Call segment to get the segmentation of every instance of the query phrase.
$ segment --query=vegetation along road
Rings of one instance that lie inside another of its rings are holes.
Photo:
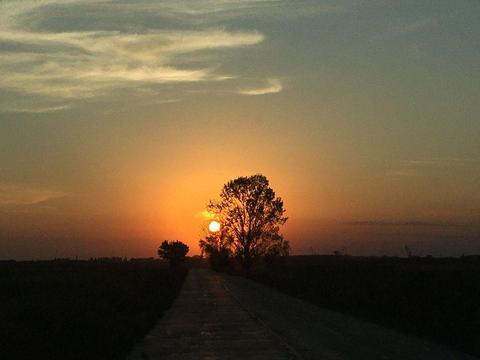
[[[229,276],[202,269],[192,269],[189,274],[179,295],[171,308],[148,335],[138,344],[130,355],[128,360],[163,359],[342,359],[437,359],[474,359],[476,358],[412,337],[408,336],[344,315],[321,308],[281,293],[245,278]]]

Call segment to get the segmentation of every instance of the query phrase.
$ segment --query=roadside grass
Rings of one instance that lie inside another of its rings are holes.
[[[169,269],[168,265],[157,260],[137,261],[123,261],[119,259],[102,259],[104,260],[82,261],[65,260],[20,262],[0,262],[0,359],[123,359],[135,343],[144,336],[175,298],[187,273],[186,268]]]
[[[254,268],[249,277],[296,297],[302,298],[315,304],[355,316],[444,344],[475,355],[480,355],[480,257],[446,258],[399,258],[389,257],[377,258],[341,256],[293,256],[278,259]]]

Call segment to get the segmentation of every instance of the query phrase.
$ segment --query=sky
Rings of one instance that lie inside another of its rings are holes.
[[[57,257],[153,256],[164,239],[185,241],[195,255],[205,222],[205,204],[217,197],[224,183],[237,177],[261,173],[267,176],[274,191],[283,198],[289,219],[283,230],[294,254],[328,254],[336,249],[352,255],[405,255],[405,244],[416,255],[455,256],[480,252],[480,1],[248,0],[131,0],[0,0],[0,259],[45,259]]]

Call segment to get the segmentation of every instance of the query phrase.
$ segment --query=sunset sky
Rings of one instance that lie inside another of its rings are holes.
[[[188,243],[194,255],[206,219],[202,213],[208,200],[217,196],[225,182],[241,175],[265,174],[284,203],[289,220],[283,229],[294,254],[329,253],[339,248],[356,255],[402,255],[407,244],[415,254],[452,255],[480,253],[480,1],[392,1],[196,0],[186,1],[130,0],[0,0],[0,259],[109,256],[152,257],[163,239],[177,239]]]

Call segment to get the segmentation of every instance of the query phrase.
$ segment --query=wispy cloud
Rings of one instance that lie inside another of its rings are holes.
[[[294,16],[312,16],[320,14],[342,13],[350,10],[352,1],[331,1],[305,0],[298,0],[294,1],[288,0],[203,0],[189,1],[173,0],[158,2],[144,1],[123,5],[127,8],[136,8],[140,7],[149,11],[154,11],[159,12],[163,15],[177,18],[186,16],[190,20],[195,20],[195,22],[206,22],[219,21],[241,16],[261,15],[266,16],[281,16],[285,17]]]
[[[266,86],[256,88],[252,88],[239,90],[239,93],[243,95],[247,95],[251,96],[278,93],[283,90],[283,85],[279,79],[268,79],[267,82]]]
[[[199,211],[201,212],[196,213],[194,217],[198,219],[209,220],[214,219],[215,217],[215,215],[205,210],[203,211]]]
[[[420,175],[415,169],[405,168],[402,168],[398,169],[388,170],[386,173],[387,176],[392,177],[416,177]]]
[[[432,16],[418,19],[414,21],[408,22],[401,25],[394,29],[394,34],[407,34],[416,32],[436,25],[442,17],[438,16]]]
[[[25,93],[66,98],[86,98],[110,89],[141,84],[155,84],[223,80],[229,78],[228,75],[216,73],[214,64],[208,64],[200,68],[180,68],[175,65],[175,60],[184,55],[192,56],[195,52],[211,49],[240,47],[256,44],[264,40],[264,36],[257,32],[229,32],[221,30],[171,32],[167,31],[139,34],[125,34],[117,32],[81,32],[48,34],[17,32],[0,32],[0,41],[12,41],[16,44],[37,45],[44,51],[33,54],[21,52],[9,52],[0,61],[2,80],[1,87]],[[60,44],[65,49],[57,55],[47,50]]]
[[[401,163],[406,166],[422,167],[427,166],[440,166],[444,167],[455,166],[462,166],[470,164],[479,162],[480,159],[469,158],[439,157],[434,158],[426,159],[414,159],[402,160]]]
[[[446,16],[443,14],[434,14],[432,15],[415,19],[403,19],[399,18],[397,23],[392,25],[384,31],[376,33],[373,37],[374,39],[383,41],[385,40],[389,40],[396,38],[405,38],[405,52],[411,59],[421,59],[427,54],[425,50],[418,41],[418,35],[422,33],[422,32],[431,31],[437,27]]]
[[[418,34],[419,32],[428,30],[436,27],[441,21],[445,16],[440,14],[435,14],[430,16],[413,19],[398,18],[397,22],[392,24],[384,31],[379,33],[374,36],[375,39],[389,39],[401,36],[406,36],[412,34]]]
[[[261,43],[266,36],[254,30],[238,31],[229,31],[224,28],[209,28],[194,30],[144,28],[127,31],[97,29],[80,31],[76,30],[55,31],[48,28],[48,18],[55,13],[42,10],[57,6],[64,7],[91,4],[91,1],[53,1],[14,0],[0,3],[0,89],[46,99],[42,107],[11,106],[3,111],[32,112],[48,112],[61,110],[67,108],[52,105],[51,101],[62,99],[82,99],[110,93],[113,89],[147,87],[152,84],[172,84],[177,83],[225,80],[236,76],[219,72],[222,61],[219,57],[206,60],[196,54],[210,50],[246,47]],[[107,4],[113,16],[123,5],[106,2],[97,2],[98,6]],[[141,2],[138,7],[135,11],[142,9]]]
[[[455,168],[464,167],[479,163],[480,159],[469,158],[439,157],[434,158],[412,159],[400,160],[397,168],[387,170],[386,175],[390,177],[418,177],[424,175],[427,169],[434,170],[432,169]]]
[[[67,109],[68,109],[72,106],[69,104],[65,105],[46,107],[31,107],[19,108],[11,107],[0,108],[0,112],[22,113],[48,113],[55,112]]]
[[[69,195],[68,193],[61,191],[26,185],[0,183],[0,207],[5,206],[32,205],[40,204],[52,199],[64,197]]]
[[[376,226],[399,227],[463,227],[469,224],[463,223],[454,222],[434,221],[423,221],[419,220],[397,221],[373,220],[361,220],[359,221],[353,221],[345,222],[344,225],[359,226]]]
[[[351,0],[326,1],[301,0],[293,2],[289,0],[202,0],[194,1],[172,0],[161,1],[147,0],[116,1],[102,0],[11,0],[0,2],[0,90],[8,92],[10,99],[7,111],[41,113],[61,110],[58,103],[64,102],[73,103],[77,100],[112,94],[116,90],[148,87],[154,85],[220,81],[236,78],[240,84],[244,79],[232,69],[227,73],[224,66],[229,59],[225,54],[225,50],[250,47],[262,43],[266,36],[252,28],[231,30],[228,25],[233,19],[248,18],[252,15],[275,19],[291,16],[307,16],[345,12],[353,5]],[[282,83],[277,79],[270,79],[264,88],[246,88],[239,93],[246,95],[261,95],[282,91]],[[19,95],[33,98],[36,104],[30,107],[25,105],[28,101],[19,102]]]

